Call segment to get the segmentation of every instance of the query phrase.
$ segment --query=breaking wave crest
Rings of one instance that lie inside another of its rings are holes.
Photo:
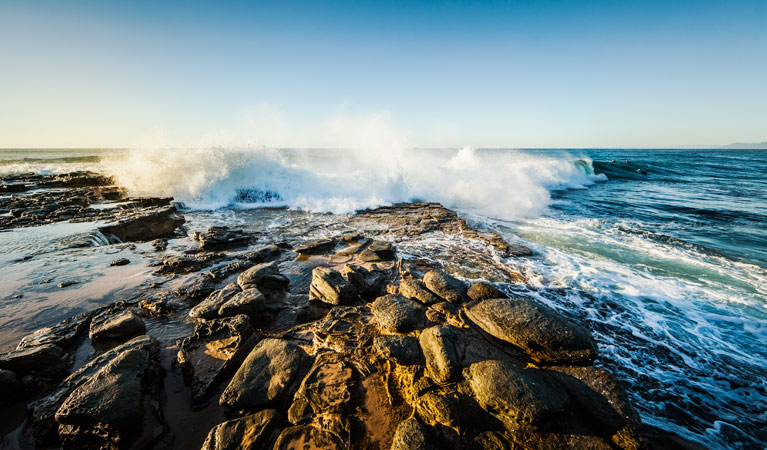
[[[280,206],[316,212],[349,213],[359,209],[410,200],[437,201],[447,206],[492,217],[511,220],[538,215],[550,202],[550,191],[560,189],[580,189],[607,178],[603,175],[594,175],[591,159],[566,153],[542,155],[527,151],[507,150],[479,150],[469,147],[458,150],[429,150],[423,149],[382,151],[269,149],[263,148],[216,148],[193,149],[135,149],[102,160],[105,170],[115,177],[117,183],[137,195],[171,195],[191,209],[248,208],[270,206]]]

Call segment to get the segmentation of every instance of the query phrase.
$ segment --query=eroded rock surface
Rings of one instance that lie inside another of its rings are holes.
[[[216,426],[211,430],[202,446],[202,450],[258,450],[271,448],[271,444],[276,438],[275,432],[280,432],[280,415],[275,409],[269,409],[224,422]]]
[[[146,328],[143,320],[139,316],[129,309],[115,311],[109,310],[96,315],[91,321],[90,326],[89,337],[93,340],[119,340],[134,336],[145,332]]]

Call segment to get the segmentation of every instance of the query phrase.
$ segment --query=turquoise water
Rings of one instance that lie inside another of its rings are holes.
[[[358,208],[414,199],[439,201],[480,226],[496,230],[535,249],[534,257],[499,262],[527,273],[529,284],[507,286],[508,291],[529,294],[590,326],[599,342],[600,362],[623,379],[644,421],[714,448],[765,448],[767,437],[767,209],[767,151],[707,150],[393,150],[386,153],[217,148],[131,151],[89,150],[50,151],[0,150],[0,173],[104,170],[137,194],[172,195],[187,206],[190,223],[209,221],[209,210],[219,210],[222,223],[236,219],[239,227],[254,217],[242,209],[279,205],[316,212],[348,213]],[[4,234],[0,262],[18,258],[13,249],[49,248],[50,232]],[[24,322],[10,297],[0,303],[0,315],[11,323]],[[24,308],[39,327],[55,316],[34,310],[32,302]],[[79,266],[89,252],[104,260],[101,250],[76,250]],[[65,251],[51,251],[51,261],[67,261]],[[44,304],[51,309],[56,299],[49,296]],[[66,300],[69,307],[77,308],[75,297]]]

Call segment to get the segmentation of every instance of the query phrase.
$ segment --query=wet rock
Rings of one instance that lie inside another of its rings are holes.
[[[27,417],[23,429],[23,434],[40,448],[60,447],[60,439],[58,433],[58,426],[54,420],[54,416],[59,407],[72,391],[89,379],[100,369],[119,354],[130,349],[137,349],[155,354],[159,354],[159,345],[155,339],[145,335],[141,335],[113,349],[100,354],[67,377],[50,393],[30,403]]]
[[[276,262],[268,262],[255,265],[239,275],[236,281],[243,290],[251,288],[261,288],[267,280],[276,276],[280,276],[279,268]]]
[[[147,209],[122,217],[116,223],[99,227],[99,231],[106,235],[113,236],[122,242],[135,241],[150,241],[171,233],[177,228],[184,224],[185,220],[183,215],[179,214],[174,205]]]
[[[89,336],[91,340],[118,339],[124,339],[139,334],[143,334],[146,330],[143,320],[131,310],[125,310],[114,312],[110,310],[101,313],[93,317],[90,325]]]
[[[158,354],[149,350],[131,348],[120,353],[70,393],[61,405],[55,415],[55,419],[59,426],[59,433],[65,448],[141,448],[147,446],[164,432],[164,420],[159,399],[163,371],[157,362]]]
[[[309,255],[313,255],[324,254],[330,252],[335,246],[335,240],[331,238],[325,238],[301,244],[293,248],[293,251],[300,254]]]
[[[129,260],[126,258],[120,258],[110,262],[110,266],[121,266],[130,264],[130,260]]]
[[[395,259],[395,251],[391,243],[383,241],[372,241],[359,255],[359,259],[364,262],[373,262],[390,261]]]
[[[240,314],[255,315],[263,313],[266,309],[266,303],[265,296],[255,287],[250,289],[246,289],[236,294],[228,300],[218,309],[218,317],[226,317]]]
[[[401,423],[397,428],[392,441],[391,450],[429,450],[442,447],[441,443],[436,440],[431,434],[428,429],[415,418],[409,418]]]
[[[206,398],[219,382],[229,375],[241,364],[258,340],[258,336],[251,326],[249,318],[244,315],[238,315],[230,318],[196,322],[193,336],[185,338],[180,344],[177,360],[181,366],[186,378],[191,380],[191,392],[193,404],[198,404]]]
[[[359,253],[372,241],[366,238],[360,238],[351,240],[348,241],[344,240],[345,243],[347,243],[347,246],[337,251],[335,255],[344,256],[350,256]]]
[[[348,282],[342,277],[340,273],[332,269],[324,267],[318,267],[312,270],[312,280],[310,285],[309,296],[310,300],[317,300],[330,305],[347,305],[355,302],[358,298],[357,292],[353,285]]]
[[[401,279],[399,287],[399,293],[406,297],[415,299],[425,305],[430,305],[442,301],[442,299],[427,289],[425,285],[422,281],[415,279]]]
[[[341,272],[342,276],[352,284],[360,295],[368,298],[380,296],[385,292],[387,281],[387,276],[385,272],[376,268],[368,270],[365,267],[353,265],[345,265]]]
[[[79,283],[79,281],[75,280],[66,280],[59,283],[58,282],[58,287],[61,288],[65,288]]]
[[[347,448],[340,439],[328,432],[320,430],[310,425],[302,425],[287,428],[282,431],[277,440],[274,446],[274,450],[290,450],[299,449],[312,450],[310,449],[344,450]]]
[[[374,348],[382,357],[388,360],[393,360],[398,364],[403,365],[424,364],[424,358],[417,338],[409,336],[397,335],[380,335],[375,337],[373,342]]]
[[[159,274],[185,274],[198,271],[205,267],[207,262],[203,259],[185,256],[174,256],[167,256],[163,257],[161,267],[154,273]]]
[[[205,251],[218,250],[246,246],[251,242],[251,235],[241,230],[232,230],[227,227],[221,226],[214,226],[203,232],[195,232],[192,237],[201,244],[199,249]]]
[[[480,301],[470,305],[465,310],[468,317],[486,333],[521,349],[537,362],[552,364],[588,364],[596,357],[596,346],[589,332],[581,326],[568,320],[553,310],[537,302],[527,299],[492,299]]]
[[[223,305],[238,294],[243,291],[237,283],[230,283],[223,288],[212,293],[204,300],[198,304],[189,311],[189,316],[196,319],[212,319],[218,316],[220,310]]]
[[[477,282],[470,286],[467,292],[467,296],[472,300],[482,300],[500,298],[506,298],[508,297],[494,286],[488,283],[484,282]]]
[[[16,193],[25,192],[29,189],[23,184],[2,184],[0,187],[0,193]]]
[[[467,299],[466,294],[466,287],[463,282],[439,270],[430,270],[424,277],[424,283],[427,289],[449,302],[458,304],[462,303]]]
[[[298,424],[307,419],[311,419],[316,414],[341,414],[351,399],[351,393],[353,389],[353,371],[351,366],[340,354],[331,351],[319,353],[316,357],[313,365],[302,382],[294,397],[294,401],[288,412],[288,418],[291,423]]]
[[[459,377],[461,368],[461,360],[463,356],[464,346],[463,337],[461,333],[457,328],[448,326],[435,326],[422,331],[419,338],[419,343],[426,360],[426,366],[432,379],[440,383],[455,380]]]
[[[475,397],[484,409],[512,423],[539,424],[552,420],[565,412],[568,406],[568,396],[556,382],[542,371],[534,369],[520,369],[505,361],[489,360],[471,364],[467,371],[466,377]]]
[[[533,252],[530,248],[523,245],[517,244],[509,244],[509,248],[508,252],[510,256],[519,257],[525,257],[532,256]]]
[[[64,349],[71,347],[82,334],[88,326],[93,313],[83,313],[62,321],[55,325],[39,329],[21,339],[17,347],[18,349],[43,345],[48,344],[54,344]]]
[[[41,374],[60,375],[65,370],[66,360],[64,352],[57,346],[50,343],[31,347],[26,347],[19,349],[0,355],[0,369],[11,371],[20,376],[31,374]]]
[[[174,313],[174,308],[166,298],[156,299],[146,298],[139,301],[138,306],[142,313],[150,316],[161,317],[166,317]]]
[[[289,399],[289,395],[299,382],[309,360],[308,355],[299,347],[291,343],[277,339],[264,339],[254,348],[242,364],[221,396],[220,404],[231,411],[253,412],[270,406],[283,404]]]
[[[193,301],[206,297],[212,293],[215,289],[215,281],[209,276],[205,274],[198,274],[189,277],[180,287],[174,290],[174,294],[183,299]]]
[[[424,323],[424,311],[423,306],[412,300],[397,294],[389,294],[378,298],[369,305],[374,318],[379,327],[385,330],[398,333],[407,333],[413,331],[422,327]]]
[[[635,449],[646,448],[640,430],[641,422],[638,415],[629,402],[626,392],[614,376],[602,368],[591,366],[585,367],[553,367],[549,372],[569,394],[589,418],[589,423],[599,424],[594,428],[610,437],[613,443],[624,449]]]
[[[256,450],[269,449],[279,430],[280,416],[276,410],[268,409],[249,415],[224,422],[216,426],[211,430],[202,446],[202,450]]]

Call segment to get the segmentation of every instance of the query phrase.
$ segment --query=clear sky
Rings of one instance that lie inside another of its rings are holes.
[[[160,143],[166,145],[244,144],[251,143],[279,146],[344,146],[346,134],[397,134],[413,146],[540,147],[577,147],[710,145],[767,140],[767,1],[560,1],[486,2],[282,1],[260,2],[0,0],[0,147],[121,147]]]

